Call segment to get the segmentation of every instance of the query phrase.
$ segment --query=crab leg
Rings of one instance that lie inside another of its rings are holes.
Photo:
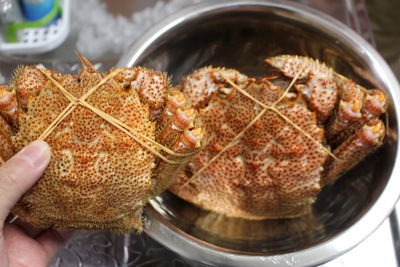
[[[334,182],[342,174],[354,166],[369,154],[378,148],[382,143],[385,133],[385,127],[382,121],[378,119],[373,119],[366,124],[337,148],[333,152],[340,160],[333,160],[329,161],[325,168],[324,183],[327,184]]]
[[[198,113],[191,108],[187,99],[182,92],[176,91],[170,91],[167,97],[164,110],[159,118],[160,130],[157,134],[157,138],[160,143],[170,146],[170,149],[175,152],[190,155],[186,157],[174,158],[172,155],[167,157],[179,161],[189,161],[194,156],[193,152],[197,151],[201,145],[201,139],[203,141],[204,131],[199,122],[198,117]],[[157,185],[153,190],[153,195],[156,195],[170,187],[175,180],[170,177],[171,173],[179,173],[183,168],[184,164],[167,164],[164,162],[159,162],[157,172],[158,174]]]
[[[177,91],[172,93],[167,96],[166,105],[163,112],[159,118],[160,130],[157,136],[159,142],[165,144],[169,144],[175,141],[177,136],[178,136],[185,130],[192,127],[197,114],[193,108],[187,108],[190,106],[187,100],[182,93]]]
[[[168,144],[174,152],[183,153],[188,153],[192,152],[200,146],[199,142],[201,139],[203,132],[198,120],[198,113],[192,108],[187,108],[190,107],[188,100],[178,91],[169,92],[164,110],[159,119],[159,123],[161,126],[157,136],[158,141],[163,144]]]

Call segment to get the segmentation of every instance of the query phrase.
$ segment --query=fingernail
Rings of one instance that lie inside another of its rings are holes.
[[[32,167],[42,167],[43,165],[47,165],[49,161],[51,156],[50,149],[47,143],[43,141],[39,140],[33,142],[26,147],[24,149],[17,153],[16,157],[23,157],[27,162],[31,164]]]

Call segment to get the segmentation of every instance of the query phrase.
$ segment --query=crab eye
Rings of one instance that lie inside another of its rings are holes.
[[[82,81],[80,80],[82,79],[78,78],[75,80],[79,83]]]

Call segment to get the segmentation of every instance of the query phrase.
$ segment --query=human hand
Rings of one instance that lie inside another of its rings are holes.
[[[46,230],[42,231],[34,228],[28,224],[18,220],[15,223],[11,224],[5,222],[8,215],[12,208],[26,191],[41,177],[50,160],[51,155],[49,147],[44,141],[35,141],[19,152],[0,167],[0,267],[17,266],[25,266],[38,267],[47,266],[48,262],[58,249],[63,243],[68,234],[53,230]]]

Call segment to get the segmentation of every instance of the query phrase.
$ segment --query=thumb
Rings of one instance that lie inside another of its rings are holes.
[[[34,141],[29,145],[15,155],[0,167],[0,229],[2,228],[3,224],[11,209],[26,191],[40,178],[49,162],[51,155],[49,147],[44,141]]]

